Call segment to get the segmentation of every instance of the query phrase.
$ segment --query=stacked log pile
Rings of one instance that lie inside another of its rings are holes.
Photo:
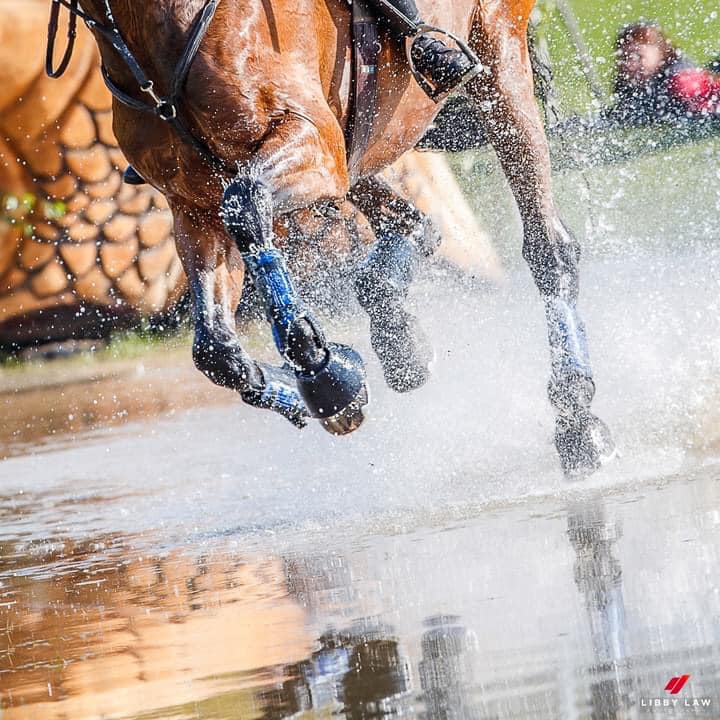
[[[0,223],[0,342],[6,345],[106,334],[105,324],[125,324],[167,311],[183,291],[184,277],[174,247],[171,216],[163,196],[148,186],[134,187],[121,183],[126,163],[112,131],[111,98],[102,81],[96,48],[88,32],[80,32],[77,49],[69,70],[61,80],[53,81],[44,76],[39,42],[48,9],[46,2],[12,2],[0,2],[0,53],[5,64],[0,69],[0,190],[6,200],[30,193],[39,200],[34,212],[20,223]],[[50,217],[43,216],[45,200],[61,210]]]

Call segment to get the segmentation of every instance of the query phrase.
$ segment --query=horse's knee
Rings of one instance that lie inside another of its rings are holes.
[[[360,304],[369,312],[373,306],[395,304],[405,299],[422,258],[431,256],[441,244],[440,234],[432,220],[377,179],[372,178],[356,185],[351,198],[367,218],[377,238],[375,245],[356,275],[355,288]]]
[[[249,253],[254,245],[260,247],[270,244],[272,237],[273,209],[270,189],[250,173],[245,174],[240,173],[225,189],[221,203],[221,215],[226,229],[242,253]]]

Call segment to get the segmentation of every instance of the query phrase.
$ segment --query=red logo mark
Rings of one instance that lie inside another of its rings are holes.
[[[683,676],[671,678],[664,690],[673,694],[678,694],[682,689],[686,683],[690,676],[691,675],[683,675]]]

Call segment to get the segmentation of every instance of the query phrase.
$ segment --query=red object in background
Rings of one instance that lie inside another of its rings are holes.
[[[716,76],[708,70],[700,68],[687,68],[679,71],[670,79],[669,90],[672,97],[682,103],[689,112],[705,112],[712,113],[720,110],[720,76]]]
[[[671,678],[667,685],[664,689],[672,694],[678,694],[682,689],[686,683],[690,676],[691,675],[683,675],[683,676]]]

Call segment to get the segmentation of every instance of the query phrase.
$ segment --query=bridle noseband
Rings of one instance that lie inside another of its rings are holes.
[[[48,28],[48,38],[46,60],[46,73],[52,78],[60,78],[67,69],[73,53],[77,32],[77,19],[82,19],[91,31],[96,31],[109,42],[137,82],[138,90],[149,97],[152,102],[146,102],[137,99],[121,88],[111,79],[104,64],[101,69],[104,82],[115,99],[129,108],[154,115],[171,126],[182,140],[190,144],[212,168],[224,174],[229,172],[234,175],[237,169],[218,157],[210,148],[207,143],[196,135],[185,121],[179,107],[184,86],[190,70],[221,0],[207,0],[191,27],[189,40],[174,70],[170,94],[164,97],[157,93],[153,80],[149,79],[128,47],[115,21],[109,0],[104,0],[106,25],[99,23],[78,7],[81,0],[53,0]],[[61,7],[67,8],[70,13],[66,49],[58,66],[52,66]]]

